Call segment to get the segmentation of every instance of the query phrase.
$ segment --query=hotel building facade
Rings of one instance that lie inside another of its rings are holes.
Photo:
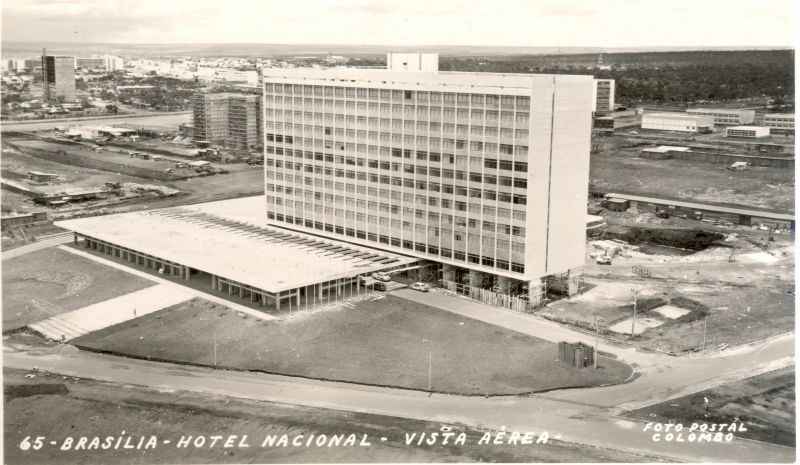
[[[413,60],[426,65],[409,71],[405,60],[396,55],[388,57],[389,69],[262,69],[266,216],[269,224],[417,257],[435,263],[442,283],[463,285],[527,299],[540,299],[546,277],[578,272],[585,260],[585,227],[594,80],[589,76],[438,72],[436,62],[429,57]]]

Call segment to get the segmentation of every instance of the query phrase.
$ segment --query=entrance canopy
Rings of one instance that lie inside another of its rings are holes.
[[[332,280],[401,267],[419,259],[265,225],[266,219],[263,197],[259,196],[196,205],[60,221],[56,225],[82,235],[159,258],[273,293],[277,293]]]

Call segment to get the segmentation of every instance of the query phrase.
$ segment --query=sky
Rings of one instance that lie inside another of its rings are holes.
[[[795,42],[794,26],[795,0],[359,0],[2,0],[2,40],[33,42],[86,42],[138,44],[185,43],[353,44],[358,45],[465,45],[551,47],[687,47],[792,46]]]

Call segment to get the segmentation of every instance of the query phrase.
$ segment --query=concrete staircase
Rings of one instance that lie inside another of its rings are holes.
[[[84,328],[77,326],[75,323],[57,316],[46,319],[30,325],[28,327],[46,338],[59,341],[72,339],[89,332]]]
[[[192,290],[166,284],[158,284],[147,288],[73,311],[63,313],[29,325],[28,328],[51,340],[60,341],[68,341],[88,333],[121,323],[185,301],[193,297]]]

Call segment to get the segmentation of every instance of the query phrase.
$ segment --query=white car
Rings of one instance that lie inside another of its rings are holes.
[[[391,281],[391,278],[389,274],[382,272],[375,272],[373,273],[372,274],[372,278],[378,281],[386,282]]]
[[[410,287],[411,289],[416,290],[422,292],[429,292],[431,287],[427,284],[422,282],[414,282]]]

